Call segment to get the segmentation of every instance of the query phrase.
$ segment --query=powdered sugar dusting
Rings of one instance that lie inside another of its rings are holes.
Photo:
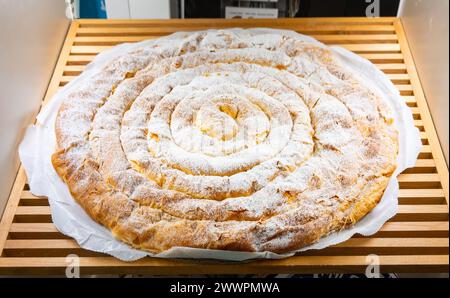
[[[397,148],[396,132],[388,109],[377,96],[341,67],[325,47],[300,41],[291,36],[243,31],[235,32],[219,30],[166,38],[116,59],[70,95],[59,110],[56,126],[58,150],[54,157],[54,166],[69,185],[75,198],[95,219],[111,229],[117,237],[135,247],[153,251],[161,251],[177,246],[256,251],[283,251],[297,249],[315,242],[321,237],[344,227],[352,220],[361,201],[378,199],[395,167]],[[68,179],[65,173],[80,179]]]

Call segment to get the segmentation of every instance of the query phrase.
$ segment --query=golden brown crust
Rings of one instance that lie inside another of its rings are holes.
[[[59,110],[56,123],[57,150],[52,157],[53,167],[68,186],[72,195],[93,219],[110,229],[115,237],[136,248],[158,253],[176,246],[244,251],[263,251],[282,252],[291,251],[314,243],[324,236],[352,225],[373,209],[379,201],[396,166],[397,136],[389,109],[382,101],[342,67],[329,50],[319,45],[307,43],[288,36],[251,32],[211,31],[163,39],[115,59],[89,81],[70,94]]]

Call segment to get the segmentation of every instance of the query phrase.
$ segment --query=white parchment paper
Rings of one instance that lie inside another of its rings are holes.
[[[55,149],[55,140],[54,125],[57,112],[62,101],[75,86],[89,80],[97,72],[111,59],[137,48],[159,42],[158,39],[131,44],[123,44],[101,53],[88,65],[83,73],[60,90],[42,110],[37,117],[36,124],[29,127],[19,148],[19,155],[27,174],[31,192],[35,195],[48,197],[54,224],[60,232],[75,239],[82,248],[109,254],[122,260],[131,261],[147,256],[166,258],[181,258],[214,259],[233,261],[240,261],[258,258],[277,259],[292,256],[297,252],[314,249],[321,249],[345,241],[355,234],[370,235],[376,233],[384,223],[396,214],[398,206],[398,187],[397,175],[407,168],[414,166],[421,147],[420,135],[418,129],[414,125],[412,115],[404,100],[389,79],[370,62],[353,53],[338,47],[331,47],[332,51],[339,57],[343,64],[360,77],[361,81],[377,92],[390,106],[394,113],[395,124],[399,134],[399,144],[398,167],[391,179],[379,204],[367,215],[351,228],[331,234],[311,246],[286,254],[277,254],[269,252],[236,252],[230,251],[176,247],[162,253],[154,254],[134,249],[113,237],[109,230],[92,220],[70,195],[68,188],[55,172],[50,159]],[[290,31],[260,28],[250,30],[256,33],[281,33],[310,42],[321,44],[313,38]],[[164,38],[179,38],[183,33],[179,32]],[[230,29],[239,34],[245,32],[241,29]]]

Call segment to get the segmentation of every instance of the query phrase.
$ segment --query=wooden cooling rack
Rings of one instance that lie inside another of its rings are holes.
[[[0,225],[0,274],[64,274],[67,264],[65,256],[76,253],[79,257],[81,274],[109,274],[126,273],[160,275],[205,274],[243,274],[364,272],[370,260],[367,255],[378,254],[382,272],[448,272],[449,256],[448,171],[401,22],[395,18],[315,18],[313,19],[239,20],[194,19],[188,20],[81,20],[72,22],[43,102],[47,103],[55,92],[83,71],[86,65],[100,52],[122,42],[134,42],[170,34],[174,32],[229,27],[268,27],[294,30],[314,37],[327,44],[341,46],[370,60],[391,79],[411,109],[416,126],[420,129],[423,148],[415,167],[407,170],[399,176],[400,189],[398,214],[384,225],[378,233],[369,237],[357,236],[343,243],[317,251],[310,251],[282,260],[261,260],[242,263],[227,263],[214,261],[168,260],[147,257],[135,262],[123,262],[107,255],[81,249],[75,241],[59,233],[53,224],[47,198],[34,196],[29,190],[24,169],[20,167]]]

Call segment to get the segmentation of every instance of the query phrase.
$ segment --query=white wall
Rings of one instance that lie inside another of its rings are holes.
[[[399,15],[402,20],[419,75],[440,140],[448,165],[449,157],[449,0],[403,0],[400,6]]]
[[[68,27],[68,21],[65,17],[65,5],[64,0],[0,0],[0,151],[0,216],[2,213],[12,186],[19,163],[17,148],[22,138],[26,126],[30,123],[42,100]]]

